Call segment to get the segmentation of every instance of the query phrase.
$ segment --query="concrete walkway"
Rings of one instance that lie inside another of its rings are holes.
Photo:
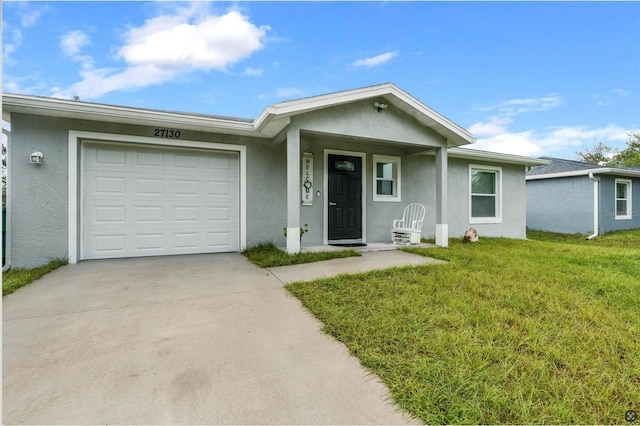
[[[3,424],[406,424],[414,421],[398,412],[378,378],[367,372],[343,345],[320,332],[320,324],[283,288],[281,283],[340,273],[429,261],[419,256],[396,251],[365,253],[363,257],[266,270],[255,267],[239,254],[197,255],[80,262],[59,269],[3,299]]]
[[[321,278],[336,276],[342,274],[349,274],[365,272],[377,269],[383,269],[400,266],[419,265],[433,263],[447,263],[443,261],[398,250],[386,250],[384,251],[361,251],[361,257],[352,257],[299,265],[269,268],[267,269],[284,284],[297,281],[309,281]]]

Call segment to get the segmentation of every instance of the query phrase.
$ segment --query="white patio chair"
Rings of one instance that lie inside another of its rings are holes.
[[[392,231],[392,242],[395,244],[407,245],[408,244],[419,244],[421,237],[421,230],[425,214],[425,209],[424,205],[417,203],[412,203],[407,206],[404,211],[403,218],[399,220],[394,220]]]

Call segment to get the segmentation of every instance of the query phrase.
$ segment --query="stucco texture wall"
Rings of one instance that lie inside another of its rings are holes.
[[[480,236],[516,238],[526,238],[526,226],[525,222],[526,202],[524,174],[524,166],[504,164],[482,161],[476,161],[449,158],[448,193],[449,207],[448,211],[449,237],[462,237],[465,231],[471,227],[475,228]],[[469,165],[500,167],[502,171],[502,223],[470,223],[469,169]]]
[[[68,181],[67,129],[64,123],[40,117],[20,115],[12,115],[11,146],[9,156],[10,166],[9,185],[11,185],[9,207],[11,211],[10,233],[9,252],[12,268],[27,268],[41,265],[55,258],[67,258],[68,254],[67,246],[68,200],[67,179]],[[29,164],[29,156],[34,151],[40,151],[44,153],[43,164],[39,165]]]
[[[530,180],[526,182],[527,203],[527,225],[528,229],[564,233],[592,234],[593,230],[593,182],[586,176],[578,176],[553,179]]]
[[[631,214],[631,218],[627,219],[622,219],[616,218],[616,207],[615,209],[616,191],[615,184],[616,176],[612,175],[600,175],[600,233],[606,233],[621,230],[636,229],[640,228],[640,179],[636,178],[628,178],[620,176],[619,179],[631,180],[631,204],[630,208]]]

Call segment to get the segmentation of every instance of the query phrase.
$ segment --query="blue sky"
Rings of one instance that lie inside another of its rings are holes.
[[[249,118],[256,118],[264,107],[281,101],[388,82],[392,82],[471,132],[479,139],[473,148],[524,155],[572,158],[575,152],[602,142],[623,149],[629,132],[640,130],[640,2],[113,2],[6,2],[2,3],[3,59],[3,90],[7,92],[71,98],[76,95],[85,101]]]

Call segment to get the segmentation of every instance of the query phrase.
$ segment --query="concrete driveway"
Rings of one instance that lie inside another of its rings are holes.
[[[412,420],[398,412],[389,401],[387,391],[376,376],[369,374],[343,346],[320,332],[320,324],[282,287],[282,283],[272,272],[253,266],[240,254],[214,254],[80,262],[59,269],[3,299],[3,424],[409,424]]]

